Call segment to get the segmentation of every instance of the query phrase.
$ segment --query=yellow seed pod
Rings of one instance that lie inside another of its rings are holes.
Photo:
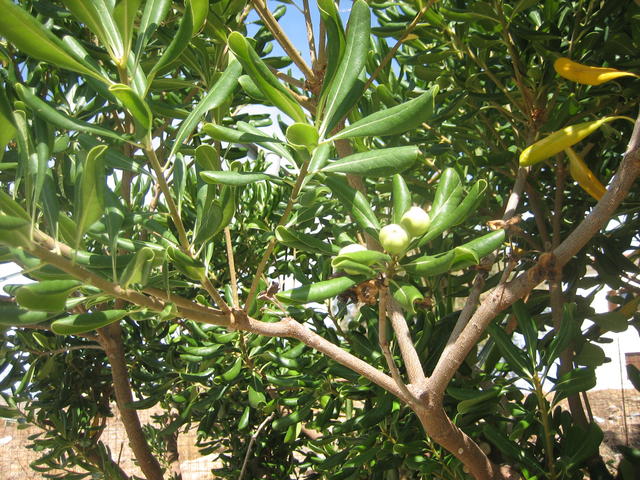
[[[572,148],[564,149],[569,159],[569,172],[572,177],[584,191],[597,200],[600,200],[606,191],[605,187],[600,182],[578,154],[572,149]]]
[[[592,85],[598,85],[617,78],[629,76],[638,77],[636,74],[618,70],[612,68],[596,67],[584,65],[573,61],[564,57],[555,60],[554,64],[554,68],[559,75],[567,79],[581,84]]]
[[[535,164],[548,158],[572,146],[594,132],[604,124],[614,120],[624,118],[634,122],[629,117],[619,116],[611,116],[602,118],[594,121],[581,123],[565,127],[553,133],[524,149],[520,155],[519,162],[521,166],[527,166]]]

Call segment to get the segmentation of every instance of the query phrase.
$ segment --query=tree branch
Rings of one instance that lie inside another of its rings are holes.
[[[406,320],[399,304],[387,293],[388,302],[390,309],[391,322],[401,353],[407,372],[411,384],[419,384],[423,383],[426,377],[419,357],[415,348]]]
[[[441,356],[427,385],[429,391],[436,395],[443,395],[447,385],[472,348],[476,345],[488,325],[498,314],[528,293],[558,267],[566,264],[606,223],[626,196],[640,172],[640,151],[638,147],[640,140],[639,122],[637,120],[631,141],[618,170],[605,194],[588,215],[561,244],[550,253],[541,255],[538,263],[512,281],[494,288],[481,304],[456,342],[456,348],[451,350],[446,357]]]

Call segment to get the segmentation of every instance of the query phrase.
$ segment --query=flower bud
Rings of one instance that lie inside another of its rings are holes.
[[[379,233],[379,239],[381,244],[385,251],[393,255],[400,255],[404,253],[410,242],[410,238],[408,234],[400,225],[395,224],[391,224],[382,228]]]
[[[410,236],[415,237],[421,236],[428,231],[431,221],[429,216],[426,211],[419,207],[412,207],[405,212],[400,221],[401,226],[405,229]]]

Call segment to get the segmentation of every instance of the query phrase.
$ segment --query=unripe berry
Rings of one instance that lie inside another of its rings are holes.
[[[431,222],[429,215],[426,211],[419,207],[412,207],[405,212],[400,221],[401,226],[413,237],[418,237],[427,232]]]
[[[400,255],[404,253],[410,242],[409,234],[399,225],[395,224],[391,224],[382,228],[379,233],[379,239],[381,244],[385,251],[393,255]]]

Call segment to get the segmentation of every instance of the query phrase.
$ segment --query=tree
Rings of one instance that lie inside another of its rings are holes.
[[[270,10],[264,3],[146,0],[37,2],[1,0],[0,34],[5,38],[1,113],[3,143],[0,236],[3,262],[17,262],[36,284],[8,287],[2,304],[4,414],[20,415],[44,430],[34,444],[45,451],[39,469],[78,468],[109,478],[128,478],[99,439],[114,397],[139,465],[148,480],[180,475],[175,438],[196,424],[203,453],[226,447],[220,476],[228,478],[445,478],[581,478],[584,471],[611,478],[597,452],[603,434],[585,412],[579,395],[595,385],[595,366],[605,361],[597,344],[603,333],[635,325],[637,265],[623,253],[633,248],[639,215],[631,188],[639,170],[637,134],[624,119],[636,106],[636,80],[625,71],[637,68],[637,4],[550,2],[475,2],[463,9],[456,3],[352,3],[346,28],[334,2],[318,0],[320,31],[309,28],[310,66],[278,22],[286,7]],[[579,287],[626,289],[617,312],[596,316]],[[141,427],[136,411],[159,404],[164,412],[156,426]],[[268,115],[247,113],[246,105],[270,105],[280,112],[276,126]],[[620,68],[604,72],[577,64],[553,62],[561,57]],[[419,218],[405,218],[412,205],[429,206],[429,226]],[[258,30],[248,39],[247,14],[258,12]],[[306,0],[301,9],[309,26],[314,17]],[[599,84],[589,80],[604,73],[616,81]],[[276,41],[288,56],[268,56]],[[514,383],[519,377],[530,385],[526,395]],[[543,389],[545,380],[554,386],[551,401]],[[601,277],[584,277],[588,265]],[[571,411],[557,406],[566,397]],[[609,182],[605,191],[594,175]]]

